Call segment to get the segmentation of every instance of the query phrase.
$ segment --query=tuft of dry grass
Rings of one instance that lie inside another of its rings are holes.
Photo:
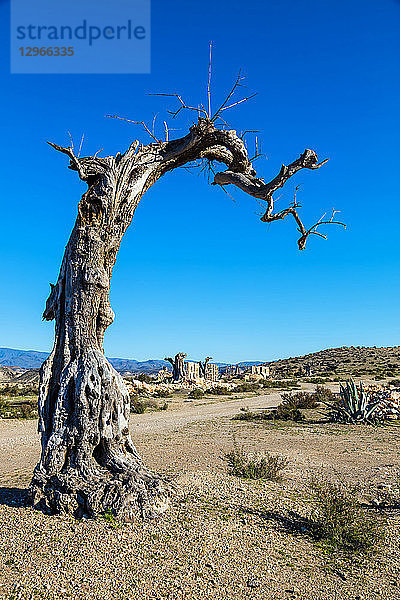
[[[350,554],[359,553],[372,553],[377,551],[383,542],[385,531],[384,519],[374,516],[368,516],[363,509],[357,498],[359,489],[341,481],[328,481],[313,477],[310,482],[310,489],[314,507],[309,517],[309,529],[314,539],[321,541],[331,553],[340,550]]]
[[[261,454],[254,454],[246,452],[243,448],[240,448],[235,445],[233,449],[226,453],[223,458],[227,463],[228,469],[228,473],[235,476],[247,479],[263,479],[273,481],[278,481],[282,479],[282,471],[289,463],[288,459],[278,455],[275,456],[269,453]]]

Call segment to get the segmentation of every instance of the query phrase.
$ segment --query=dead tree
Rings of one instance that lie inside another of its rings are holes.
[[[283,186],[289,178],[302,169],[317,170],[327,161],[319,162],[314,151],[307,149],[268,183],[257,175],[242,138],[233,130],[218,128],[222,112],[241,101],[229,104],[232,91],[216,113],[198,107],[196,121],[185,136],[169,141],[166,125],[166,141],[158,140],[143,122],[145,129],[155,139],[146,146],[135,140],[125,153],[102,158],[96,155],[84,157],[75,154],[73,146],[63,147],[50,142],[51,147],[69,157],[69,166],[87,186],[78,206],[77,218],[65,251],[58,279],[47,300],[43,318],[55,321],[55,343],[51,354],[41,367],[39,399],[39,429],[42,446],[41,458],[35,469],[30,489],[33,505],[49,512],[93,516],[108,510],[122,518],[128,519],[136,515],[149,516],[163,511],[168,503],[169,489],[161,477],[146,468],[132,442],[129,431],[129,393],[120,374],[110,365],[103,353],[103,336],[115,317],[109,301],[110,281],[120,244],[144,193],[164,175],[193,161],[224,163],[226,169],[215,174],[213,185],[234,185],[266,205],[261,220],[267,223],[292,215],[300,233],[298,246],[302,250],[311,234],[319,235],[318,226],[334,220],[323,218],[310,228],[305,227],[298,214],[296,200],[287,208],[274,212],[274,192]],[[173,362],[175,381],[182,377],[184,354],[179,353]],[[189,108],[179,96],[180,108]]]
[[[212,360],[212,357],[206,357],[204,361],[204,362],[199,361],[198,363],[200,372],[200,376],[204,378],[205,379],[207,379],[207,368],[206,368],[209,361]]]
[[[172,375],[172,381],[177,383],[182,381],[185,377],[184,362],[185,357],[186,358],[187,354],[181,352],[176,354],[174,358],[169,357],[165,357],[164,360],[169,362],[172,366],[173,370]]]

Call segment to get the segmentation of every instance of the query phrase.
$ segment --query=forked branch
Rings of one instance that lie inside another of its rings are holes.
[[[62,147],[52,142],[47,141],[48,144],[55,149],[60,152],[67,155],[71,159],[71,164],[78,173],[81,180],[86,181],[88,176],[82,168],[78,158],[74,153],[73,146],[67,147]]]
[[[179,108],[175,111],[167,111],[174,118],[184,109],[197,112],[199,118],[202,117],[211,123],[215,123],[219,118],[226,126],[226,122],[221,118],[221,113],[251,99],[258,94],[255,93],[231,103],[229,103],[238,87],[242,87],[241,81],[245,78],[243,77],[240,70],[238,75],[231,89],[222,103],[214,114],[211,113],[211,84],[212,62],[212,44],[210,44],[208,77],[207,92],[207,109],[201,104],[196,107],[187,105],[182,96],[176,93],[151,93],[148,95],[171,97],[177,98],[180,104]]]
[[[144,121],[137,121],[117,116],[118,115],[104,115],[108,118],[112,118],[135,124],[141,125],[151,138],[154,139],[157,143],[161,140],[158,140],[154,133],[154,124],[156,116],[154,117],[153,121],[153,125],[152,127],[153,131],[151,131]]]
[[[233,96],[237,88],[242,86],[241,81],[245,78],[241,74],[240,69],[238,75],[234,83],[232,88],[226,97],[224,101],[217,110],[214,115],[210,117],[211,122],[215,122],[220,116],[222,112],[249,100],[256,96],[256,93],[250,95],[230,104],[227,104]]]
[[[300,170],[304,168],[313,170],[318,169],[326,163],[328,159],[318,163],[317,154],[313,150],[306,149],[300,157],[288,165],[282,165],[281,169],[278,175],[268,183],[247,172],[246,174],[234,172],[229,170],[215,174],[214,183],[223,186],[229,184],[233,184],[252,196],[264,201],[267,203],[265,214],[261,217],[261,221],[269,223],[278,220],[283,220],[287,215],[292,215],[296,222],[301,235],[297,242],[300,250],[304,249],[309,236],[314,234],[327,239],[325,235],[316,230],[322,225],[334,224],[346,227],[344,223],[335,220],[334,217],[338,211],[333,210],[332,217],[328,220],[324,220],[325,214],[314,225],[309,228],[305,227],[297,211],[299,205],[295,196],[294,203],[290,206],[278,212],[274,212],[274,192],[285,184],[287,180]]]
[[[194,107],[187,105],[180,95],[175,93],[176,94],[170,93],[151,93],[148,95],[154,96],[158,96],[173,97],[177,98],[181,106],[175,111],[166,111],[174,118],[179,114],[181,110],[185,109],[197,112],[199,117],[202,115],[208,120],[208,114],[206,109],[202,106]]]

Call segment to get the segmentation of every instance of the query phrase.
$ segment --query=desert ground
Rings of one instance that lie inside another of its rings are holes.
[[[131,415],[131,433],[147,465],[170,476],[176,491],[168,511],[158,520],[121,524],[108,519],[74,521],[71,517],[46,516],[25,505],[26,488],[40,451],[36,420],[0,420],[0,598],[25,600],[39,598],[178,600],[223,599],[282,599],[339,600],[400,599],[399,509],[388,509],[381,513],[368,505],[368,494],[372,495],[377,486],[392,483],[400,469],[398,453],[400,426],[395,423],[381,427],[329,424],[316,421],[285,424],[231,420],[244,407],[255,409],[275,406],[281,401],[278,392],[265,395],[193,401],[173,398],[166,411]],[[359,483],[366,499],[366,513],[385,521],[385,541],[376,554],[351,556],[328,553],[324,547],[310,538],[299,524],[311,508],[307,483],[313,474],[325,479],[338,477],[352,483]],[[235,444],[249,451],[268,452],[288,457],[289,463],[280,482],[244,480],[228,474],[222,457]]]

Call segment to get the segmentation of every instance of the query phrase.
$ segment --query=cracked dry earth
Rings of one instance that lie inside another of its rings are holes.
[[[137,599],[150,600],[251,599],[370,600],[375,599],[400,600],[399,512],[388,510],[385,543],[378,554],[369,558],[349,559],[342,556],[330,556],[306,535],[292,532],[289,527],[291,510],[306,516],[309,506],[305,482],[316,471],[326,478],[338,472],[343,478],[369,485],[391,482],[399,468],[398,449],[400,426],[376,428],[313,424],[283,426],[230,420],[242,407],[259,408],[278,404],[279,395],[266,396],[218,402],[202,405],[173,402],[168,411],[131,416],[131,427],[134,439],[147,464],[174,477],[177,492],[168,512],[160,520],[119,525],[102,519],[77,521],[70,518],[45,516],[24,505],[24,492],[39,453],[39,438],[35,432],[36,421],[0,421],[0,599]],[[221,455],[232,448],[234,440],[248,451],[270,451],[288,457],[290,462],[282,482],[253,482],[228,476]]]

